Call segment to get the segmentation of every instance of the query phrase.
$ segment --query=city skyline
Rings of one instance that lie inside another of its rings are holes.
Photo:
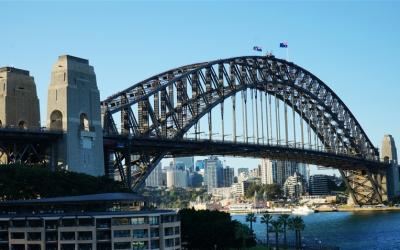
[[[87,58],[95,68],[101,99],[159,72],[181,65],[239,55],[255,54],[252,46],[261,46],[264,53],[272,50],[277,57],[286,58],[286,51],[277,47],[281,41],[288,41],[289,60],[309,70],[331,87],[351,110],[375,145],[380,148],[383,134],[392,134],[395,140],[399,140],[399,117],[386,107],[399,107],[397,96],[399,87],[396,83],[395,67],[399,52],[391,48],[400,41],[399,34],[393,33],[400,18],[395,14],[399,3],[358,3],[314,3],[298,4],[257,3],[246,5],[237,2],[226,5],[219,3],[158,3],[160,8],[153,8],[153,4],[137,3],[123,3],[112,5],[106,2],[64,3],[14,3],[5,1],[3,5],[5,25],[3,31],[0,66],[9,65],[28,70],[35,79],[40,101],[42,125],[45,125],[47,90],[50,80],[50,69],[59,54],[70,54]],[[250,165],[255,168],[261,160],[226,157],[226,164],[236,168]],[[226,10],[233,15],[220,20],[218,12]],[[207,12],[208,17],[205,21],[200,12]],[[164,43],[165,37],[178,37]],[[150,10],[155,19],[146,15]],[[321,22],[315,24],[315,18],[319,18]],[[244,18],[238,19],[232,17],[239,15]],[[86,18],[89,10],[91,18]],[[184,23],[185,18],[192,22]]]

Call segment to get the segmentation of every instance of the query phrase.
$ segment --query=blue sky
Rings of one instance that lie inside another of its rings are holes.
[[[41,123],[45,125],[47,90],[52,65],[60,54],[69,54],[89,59],[95,69],[102,99],[152,75],[171,68],[191,63],[235,56],[254,54],[251,47],[258,45],[280,57],[285,58],[285,51],[278,48],[279,42],[289,41],[289,59],[312,72],[331,87],[352,111],[376,146],[380,146],[383,135],[389,133],[400,143],[400,120],[399,116],[400,92],[398,73],[400,51],[397,47],[400,43],[400,2],[341,2],[314,1],[304,2],[296,1],[274,2],[252,1],[210,1],[202,2],[166,1],[158,2],[104,1],[68,2],[0,1],[1,18],[0,47],[0,66],[8,65],[29,70],[35,79],[41,104]],[[259,160],[227,158],[227,163],[236,167],[246,166],[255,167]]]

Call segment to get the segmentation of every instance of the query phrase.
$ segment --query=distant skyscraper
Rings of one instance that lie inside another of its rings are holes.
[[[301,175],[304,179],[308,178],[307,170],[307,166],[305,164],[288,161],[283,161],[271,160],[266,158],[261,161],[261,184],[277,184],[283,186],[288,177],[292,176],[296,173]]]
[[[199,171],[205,168],[205,160],[197,160],[195,164],[195,171]]]
[[[167,187],[176,187],[187,188],[188,186],[188,178],[189,178],[187,170],[177,169],[170,169],[166,171],[167,183]]]
[[[232,186],[234,178],[234,169],[229,167],[230,166],[225,166],[222,171],[223,175],[223,185],[224,187],[228,187]]]
[[[388,196],[391,198],[400,194],[400,182],[399,184],[400,178],[400,169],[398,165],[397,152],[396,146],[395,145],[394,138],[390,135],[385,135],[382,142],[381,153],[381,160],[385,162],[392,164],[387,172],[387,180]]]
[[[194,157],[177,157],[179,158],[174,158],[174,163],[176,166],[179,162],[180,163],[184,164],[185,168],[190,171],[193,171],[194,169]]]
[[[207,190],[210,194],[211,193],[213,188],[217,188],[222,186],[223,179],[222,168],[222,162],[216,157],[212,156],[205,160],[205,185],[207,186]]]
[[[249,169],[247,168],[238,168],[238,176],[242,173],[246,174],[244,175],[249,175]]]
[[[147,178],[145,182],[146,184],[146,186],[153,187],[158,187],[163,186],[163,176],[161,163],[159,163],[156,167],[150,174]]]

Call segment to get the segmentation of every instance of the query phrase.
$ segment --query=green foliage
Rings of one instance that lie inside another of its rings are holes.
[[[200,197],[204,201],[210,200],[210,196],[207,194],[205,189],[186,189],[182,188],[164,189],[153,189],[147,188],[141,191],[141,193],[144,196],[148,198],[149,202],[153,203],[157,205],[157,207],[164,208],[187,208],[190,201],[196,201],[197,197]]]
[[[0,199],[3,200],[29,199],[53,197],[79,195],[100,193],[113,192],[130,192],[130,190],[123,187],[122,183],[113,181],[104,176],[100,177],[96,177],[80,173],[64,171],[51,172],[48,168],[40,165],[34,166],[12,165],[0,165]]]
[[[259,198],[262,198],[265,192],[266,197],[270,200],[277,198],[282,197],[282,191],[278,184],[261,184],[251,183],[245,194],[246,199],[247,198],[253,198],[256,190]]]
[[[205,210],[197,211],[193,209],[182,209],[179,213],[181,219],[182,237],[182,244],[188,249],[220,249],[239,248],[244,245],[249,246],[255,246],[255,240],[252,235],[251,231],[247,226],[236,221],[231,220],[230,214],[222,212]]]

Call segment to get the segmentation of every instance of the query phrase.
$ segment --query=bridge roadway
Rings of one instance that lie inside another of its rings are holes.
[[[331,152],[292,146],[292,147],[273,144],[265,145],[245,143],[233,143],[228,141],[183,139],[178,140],[143,137],[130,137],[115,135],[117,136],[104,136],[104,145],[105,149],[118,152],[124,152],[127,148],[135,152],[148,155],[156,155],[163,151],[166,156],[180,157],[197,155],[196,156],[218,155],[263,158],[267,158],[277,160],[287,160],[328,167],[344,170],[368,170],[373,173],[388,169],[388,165],[382,162],[371,160],[367,160],[359,156],[350,156],[346,154]]]
[[[127,148],[131,152],[136,152],[140,154],[155,155],[164,152],[165,156],[181,157],[186,156],[200,156],[215,155],[266,158],[278,160],[288,160],[345,170],[368,170],[373,173],[388,169],[389,164],[372,160],[368,160],[356,155],[352,156],[335,152],[323,151],[320,149],[290,145],[286,146],[273,144],[258,144],[224,141],[200,139],[165,139],[146,137],[136,137],[117,135],[104,135],[104,148],[110,151],[125,152]],[[0,128],[0,147],[5,154],[12,158],[12,162],[24,162],[28,156],[32,158],[32,153],[36,157],[38,162],[43,162],[48,154],[47,160],[51,159],[48,163],[53,166],[53,158],[56,153],[56,143],[63,137],[63,132],[57,131],[51,131],[44,129],[29,130],[16,128]]]

